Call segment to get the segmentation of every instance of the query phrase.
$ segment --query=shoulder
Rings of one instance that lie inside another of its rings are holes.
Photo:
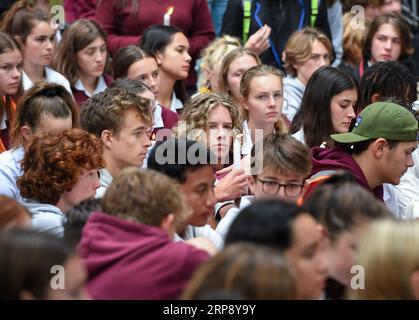
[[[70,94],[72,94],[71,87],[69,82],[65,76],[58,72],[48,67],[45,67],[46,74],[47,80],[48,82],[52,82],[57,83],[65,87]]]

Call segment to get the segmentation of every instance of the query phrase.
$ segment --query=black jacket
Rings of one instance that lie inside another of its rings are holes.
[[[252,0],[251,19],[249,36],[256,32],[260,28],[254,16],[256,5],[260,3],[260,11],[258,16],[263,24],[267,24],[272,28],[271,37],[272,41],[280,59],[286,43],[293,32],[299,29],[300,19],[302,20],[302,27],[310,26],[311,4],[311,0]],[[243,5],[242,0],[229,0],[223,19],[223,23],[221,33],[231,35],[241,39],[243,31]],[[330,40],[331,36],[327,16],[327,8],[325,0],[319,0],[318,9],[318,13],[315,26],[325,33]],[[271,48],[261,54],[261,58],[264,63],[278,66]],[[303,7],[300,2],[305,3]]]

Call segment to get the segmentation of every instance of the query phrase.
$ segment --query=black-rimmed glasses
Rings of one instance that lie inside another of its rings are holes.
[[[263,180],[258,178],[258,179],[262,184],[262,189],[265,194],[269,195],[274,196],[278,193],[282,186],[283,188],[284,186],[285,194],[288,197],[295,198],[301,195],[302,192],[305,185],[304,183],[302,184],[294,183],[282,184],[278,182],[270,180]]]

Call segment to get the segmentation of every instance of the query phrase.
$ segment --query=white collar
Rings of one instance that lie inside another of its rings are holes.
[[[99,79],[93,94],[90,94],[85,88],[85,87],[80,79],[77,80],[74,85],[75,89],[82,91],[86,94],[86,96],[90,97],[105,90],[107,87],[106,83],[103,76],[102,75]]]
[[[22,71],[22,86],[24,91],[26,91],[33,87],[34,83],[33,82],[23,70]],[[53,79],[56,72],[52,69],[44,65],[45,79],[44,81],[49,82]]]
[[[154,123],[153,124],[153,128],[160,128],[164,127],[164,125],[162,117],[162,107],[157,100],[155,104],[156,107],[154,111],[153,118]]]
[[[176,96],[175,92],[173,91],[172,97],[172,101],[170,109],[176,112],[177,112],[177,109],[181,109],[183,108],[183,104],[182,103]]]

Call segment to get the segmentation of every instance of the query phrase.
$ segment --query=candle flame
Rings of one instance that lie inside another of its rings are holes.
[[[167,15],[171,16],[172,15],[174,11],[174,7],[173,6],[169,7],[169,8],[167,12]]]

